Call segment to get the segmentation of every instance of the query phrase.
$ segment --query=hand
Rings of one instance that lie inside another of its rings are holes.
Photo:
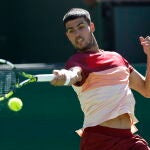
[[[143,49],[145,53],[145,54],[150,56],[150,36],[148,36],[145,38],[141,36],[140,39],[139,37],[142,47],[143,45]]]
[[[54,73],[55,77],[50,83],[55,86],[60,86],[64,85],[65,81],[66,81],[66,77],[63,71],[59,70],[53,70],[53,75]]]

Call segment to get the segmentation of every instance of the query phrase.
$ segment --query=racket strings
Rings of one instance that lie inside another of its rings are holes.
[[[15,88],[16,81],[16,77],[15,72],[8,70],[1,70],[0,73],[0,96],[2,96],[8,93]]]

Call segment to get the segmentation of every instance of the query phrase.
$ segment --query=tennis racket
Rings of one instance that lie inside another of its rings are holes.
[[[28,84],[36,82],[48,82],[52,81],[55,77],[55,75],[53,74],[39,74],[35,75],[29,74],[25,72],[22,72],[16,69],[15,65],[8,61],[3,59],[0,59],[0,101],[2,101],[11,97],[14,93],[17,88],[20,88]]]

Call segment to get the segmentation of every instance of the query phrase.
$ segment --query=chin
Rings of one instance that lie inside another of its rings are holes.
[[[77,50],[81,52],[85,52],[89,49],[79,49]]]

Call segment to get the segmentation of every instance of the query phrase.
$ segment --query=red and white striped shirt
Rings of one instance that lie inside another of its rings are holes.
[[[114,118],[125,113],[129,113],[132,123],[131,130],[133,133],[137,131],[135,125],[138,121],[135,116],[134,112],[135,106],[135,100],[130,88],[129,87],[129,76],[133,69],[133,68],[122,56],[115,52],[103,51],[96,53],[89,52],[83,53],[76,53],[70,58],[66,64],[66,69],[76,66],[82,67],[82,81],[77,83],[72,86],[78,96],[81,106],[82,110],[84,113],[84,119],[83,128],[97,125],[103,122]]]

